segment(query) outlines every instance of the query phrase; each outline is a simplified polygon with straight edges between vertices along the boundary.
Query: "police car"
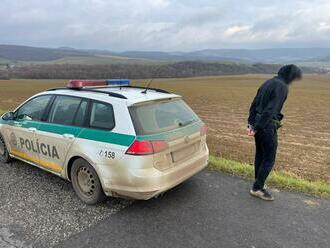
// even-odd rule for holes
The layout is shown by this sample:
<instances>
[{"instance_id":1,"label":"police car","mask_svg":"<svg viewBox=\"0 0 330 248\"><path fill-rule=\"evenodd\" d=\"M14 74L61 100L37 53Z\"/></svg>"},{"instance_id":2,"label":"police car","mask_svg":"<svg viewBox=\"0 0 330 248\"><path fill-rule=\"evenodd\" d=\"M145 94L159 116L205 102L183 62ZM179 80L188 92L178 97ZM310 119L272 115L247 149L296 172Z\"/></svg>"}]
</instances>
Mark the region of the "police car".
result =
<instances>
[{"instance_id":1,"label":"police car","mask_svg":"<svg viewBox=\"0 0 330 248\"><path fill-rule=\"evenodd\" d=\"M160 89L146 88L131 86L128 80L106 80L102 81L80 80L73 80L64 88L51 89L33 96L22 104L13 112L4 113L0 121L0 162L9 162L12 157L36 166L71 181L74 189L79 198L88 204L95 204L105 199L105 196L121 197L147 200L160 194L170 189L184 181L207 166L209 152L206 142L207 127L179 96Z\"/></svg>"}]
</instances>

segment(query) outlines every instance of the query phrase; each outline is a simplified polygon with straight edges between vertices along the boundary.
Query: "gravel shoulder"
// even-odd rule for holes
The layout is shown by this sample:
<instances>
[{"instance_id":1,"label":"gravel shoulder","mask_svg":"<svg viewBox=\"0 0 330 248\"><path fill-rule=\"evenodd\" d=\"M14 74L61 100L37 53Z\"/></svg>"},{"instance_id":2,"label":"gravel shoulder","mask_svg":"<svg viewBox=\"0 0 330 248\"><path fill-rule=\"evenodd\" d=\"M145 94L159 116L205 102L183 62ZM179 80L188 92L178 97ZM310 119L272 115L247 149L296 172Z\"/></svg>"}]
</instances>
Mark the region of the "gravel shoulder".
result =
<instances>
[{"instance_id":1,"label":"gravel shoulder","mask_svg":"<svg viewBox=\"0 0 330 248\"><path fill-rule=\"evenodd\" d=\"M106 203L96 206L88 206L81 202L76 196L71 186L70 182L64 180L56 176L24 163L16 160L9 164L0 164L0 247L50 247L74 234L78 233L104 219L109 217L132 203L130 201L115 199L109 199Z\"/></svg>"}]
</instances>

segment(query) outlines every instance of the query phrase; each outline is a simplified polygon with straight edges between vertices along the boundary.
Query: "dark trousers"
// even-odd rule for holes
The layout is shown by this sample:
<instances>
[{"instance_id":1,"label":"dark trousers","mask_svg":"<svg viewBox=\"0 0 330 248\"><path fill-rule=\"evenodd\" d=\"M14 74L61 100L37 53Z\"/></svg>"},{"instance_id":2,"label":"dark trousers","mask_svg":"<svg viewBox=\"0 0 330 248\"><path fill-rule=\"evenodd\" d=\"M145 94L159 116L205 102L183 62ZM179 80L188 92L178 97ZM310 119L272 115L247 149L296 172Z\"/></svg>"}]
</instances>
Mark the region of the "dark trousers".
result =
<instances>
[{"instance_id":1,"label":"dark trousers","mask_svg":"<svg viewBox=\"0 0 330 248\"><path fill-rule=\"evenodd\" d=\"M266 128L257 132L255 136L256 151L255 160L255 182L253 186L253 190L260 190L264 188L265 182L275 163L277 148L278 145L277 128L274 123L269 123Z\"/></svg>"}]
</instances>

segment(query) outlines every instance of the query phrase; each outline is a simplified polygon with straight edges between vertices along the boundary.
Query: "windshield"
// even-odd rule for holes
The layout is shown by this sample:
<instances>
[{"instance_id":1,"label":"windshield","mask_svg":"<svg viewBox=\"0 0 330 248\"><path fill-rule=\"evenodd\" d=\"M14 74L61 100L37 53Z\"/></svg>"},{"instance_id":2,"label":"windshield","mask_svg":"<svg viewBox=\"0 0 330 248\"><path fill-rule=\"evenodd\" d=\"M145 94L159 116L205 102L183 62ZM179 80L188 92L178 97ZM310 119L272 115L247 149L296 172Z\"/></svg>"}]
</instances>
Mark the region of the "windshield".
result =
<instances>
[{"instance_id":1,"label":"windshield","mask_svg":"<svg viewBox=\"0 0 330 248\"><path fill-rule=\"evenodd\" d=\"M143 105L134 106L130 107L130 111L137 135L143 135L154 134L168 131L176 129L182 127L186 126L199 120L197 116L184 101L180 99L181 100L173 100L157 102L150 103Z\"/></svg>"}]
</instances>

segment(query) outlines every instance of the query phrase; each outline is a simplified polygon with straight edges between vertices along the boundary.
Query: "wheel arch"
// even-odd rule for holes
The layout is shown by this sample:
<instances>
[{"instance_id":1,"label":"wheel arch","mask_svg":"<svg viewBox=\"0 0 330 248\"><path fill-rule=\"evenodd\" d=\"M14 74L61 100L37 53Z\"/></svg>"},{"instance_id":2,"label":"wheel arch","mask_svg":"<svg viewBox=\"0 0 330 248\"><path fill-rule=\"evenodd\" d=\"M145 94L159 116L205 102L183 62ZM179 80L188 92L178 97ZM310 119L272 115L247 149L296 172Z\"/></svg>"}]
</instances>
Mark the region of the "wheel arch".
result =
<instances>
[{"instance_id":1,"label":"wheel arch","mask_svg":"<svg viewBox=\"0 0 330 248\"><path fill-rule=\"evenodd\" d=\"M74 156L70 158L67 164L66 172L66 176L71 182L71 172L72 166L75 160L80 159L85 159L80 156Z\"/></svg>"},{"instance_id":2,"label":"wheel arch","mask_svg":"<svg viewBox=\"0 0 330 248\"><path fill-rule=\"evenodd\" d=\"M71 180L71 171L73 163L78 159L82 159L88 162L95 170L97 174L99 174L97 169L94 163L89 159L82 155L78 154L76 155L74 155L69 158L67 164L66 162L65 174L66 172L66 177L70 182Z\"/></svg>"},{"instance_id":3,"label":"wheel arch","mask_svg":"<svg viewBox=\"0 0 330 248\"><path fill-rule=\"evenodd\" d=\"M9 141L6 139L5 132L4 130L1 130L1 125L0 128L0 139L1 137L4 142L9 153L10 153L10 150Z\"/></svg>"}]
</instances>

